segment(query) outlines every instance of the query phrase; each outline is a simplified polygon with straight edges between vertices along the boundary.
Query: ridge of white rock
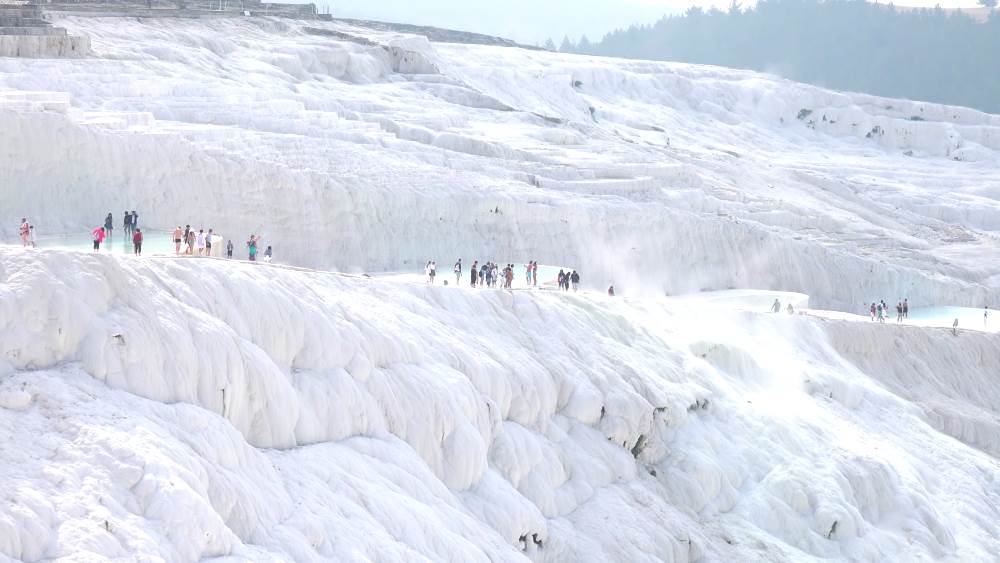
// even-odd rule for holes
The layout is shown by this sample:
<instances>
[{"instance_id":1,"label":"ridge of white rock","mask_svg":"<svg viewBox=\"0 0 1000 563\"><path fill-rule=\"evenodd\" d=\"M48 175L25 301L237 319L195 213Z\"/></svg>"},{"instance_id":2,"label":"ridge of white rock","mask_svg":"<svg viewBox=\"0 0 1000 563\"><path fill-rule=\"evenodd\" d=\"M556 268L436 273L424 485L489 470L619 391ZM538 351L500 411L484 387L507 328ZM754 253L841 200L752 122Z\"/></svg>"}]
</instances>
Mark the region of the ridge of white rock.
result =
<instances>
[{"instance_id":1,"label":"ridge of white rock","mask_svg":"<svg viewBox=\"0 0 1000 563\"><path fill-rule=\"evenodd\" d=\"M0 194L0 231L11 237L21 215L33 216L45 233L84 232L111 210L139 208L147 227L202 224L240 239L255 231L276 244L285 260L305 266L350 271L393 271L421 265L428 257L533 259L582 267L596 286L616 284L651 296L736 286L807 292L817 306L856 311L873 298L909 298L917 303L981 306L998 298L999 117L961 108L823 90L755 73L692 65L616 60L500 47L431 43L421 37L327 22L255 19L180 20L64 17L57 24L92 39L94 56L82 61L0 59L0 89L50 93L72 104L62 112L36 113L0 102L0 179L11 188Z\"/></svg>"},{"instance_id":2,"label":"ridge of white rock","mask_svg":"<svg viewBox=\"0 0 1000 563\"><path fill-rule=\"evenodd\" d=\"M997 423L997 335L834 321L802 316L736 313L698 301L608 298L598 295L438 287L205 259L133 258L0 247L0 489L0 555L20 560L136 557L188 562L213 557L260 560L631 561L988 560L1000 550Z\"/></svg>"}]
</instances>

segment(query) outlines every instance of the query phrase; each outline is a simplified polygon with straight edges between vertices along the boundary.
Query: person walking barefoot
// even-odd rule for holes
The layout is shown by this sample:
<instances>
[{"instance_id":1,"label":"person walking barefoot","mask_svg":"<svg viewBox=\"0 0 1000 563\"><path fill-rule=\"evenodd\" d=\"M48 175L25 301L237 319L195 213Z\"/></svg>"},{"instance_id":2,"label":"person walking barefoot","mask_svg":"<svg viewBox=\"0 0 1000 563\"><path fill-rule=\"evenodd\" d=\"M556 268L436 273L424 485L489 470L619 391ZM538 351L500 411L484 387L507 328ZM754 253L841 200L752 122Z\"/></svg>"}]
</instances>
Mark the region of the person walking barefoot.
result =
<instances>
[{"instance_id":1,"label":"person walking barefoot","mask_svg":"<svg viewBox=\"0 0 1000 563\"><path fill-rule=\"evenodd\" d=\"M181 244L183 232L179 225L174 228L173 234L173 241L175 245L175 255L178 256L180 255Z\"/></svg>"},{"instance_id":2,"label":"person walking barefoot","mask_svg":"<svg viewBox=\"0 0 1000 563\"><path fill-rule=\"evenodd\" d=\"M29 237L30 233L30 225L26 218L22 218L22 220L19 229L19 233L22 243L22 247L28 247L30 243Z\"/></svg>"},{"instance_id":3,"label":"person walking barefoot","mask_svg":"<svg viewBox=\"0 0 1000 563\"><path fill-rule=\"evenodd\" d=\"M100 251L100 247L101 243L105 240L105 231L103 227L97 227L92 231L93 243L93 250L95 253Z\"/></svg>"},{"instance_id":4,"label":"person walking barefoot","mask_svg":"<svg viewBox=\"0 0 1000 563\"><path fill-rule=\"evenodd\" d=\"M141 256L142 245L144 237L140 229L136 228L133 233L132 238L134 253L137 256Z\"/></svg>"}]
</instances>

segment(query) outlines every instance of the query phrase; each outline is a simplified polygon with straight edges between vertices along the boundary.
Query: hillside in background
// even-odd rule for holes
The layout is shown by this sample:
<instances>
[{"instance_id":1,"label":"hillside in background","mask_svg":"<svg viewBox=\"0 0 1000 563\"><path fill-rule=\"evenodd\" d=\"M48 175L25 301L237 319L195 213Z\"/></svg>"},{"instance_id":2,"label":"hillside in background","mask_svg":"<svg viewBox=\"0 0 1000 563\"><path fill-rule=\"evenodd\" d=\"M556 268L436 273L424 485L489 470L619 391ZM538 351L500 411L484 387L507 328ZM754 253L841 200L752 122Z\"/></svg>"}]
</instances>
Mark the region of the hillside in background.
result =
<instances>
[{"instance_id":1,"label":"hillside in background","mask_svg":"<svg viewBox=\"0 0 1000 563\"><path fill-rule=\"evenodd\" d=\"M833 91L746 70L577 55L519 48L484 36L383 24L262 17L91 17L70 13L50 16L71 35L88 38L93 51L80 59L0 58L0 243L0 329L0 561L294 561L617 562L988 561L1000 551L1000 400L997 319L985 320L983 307L1000 302L1000 117L967 108ZM241 259L251 232L274 248L274 263L174 255L168 231L186 223L233 241ZM538 287L470 288L468 270L472 261L544 265ZM97 254L88 236L111 210L117 226L125 209L137 210L149 244L137 258L118 230ZM912 308L906 323L875 323L866 315L870 301L907 297ZM552 278L560 267L581 272L581 291L556 291ZM35 224L40 248L15 246L21 216ZM420 271L429 259L438 263L438 283L425 283ZM454 284L450 266L463 258L463 282Z\"/></svg>"},{"instance_id":2,"label":"hillside in background","mask_svg":"<svg viewBox=\"0 0 1000 563\"><path fill-rule=\"evenodd\" d=\"M728 11L691 9L683 15L666 17L651 25L633 27L608 34L598 44L587 41L564 43L563 50L620 57L708 64L770 72L795 80L842 90L966 106L990 112L1000 112L1000 56L1000 17L976 11L970 13L937 9L900 9L859 0L822 2L817 0L765 0L746 10L735 4Z\"/></svg>"}]
</instances>

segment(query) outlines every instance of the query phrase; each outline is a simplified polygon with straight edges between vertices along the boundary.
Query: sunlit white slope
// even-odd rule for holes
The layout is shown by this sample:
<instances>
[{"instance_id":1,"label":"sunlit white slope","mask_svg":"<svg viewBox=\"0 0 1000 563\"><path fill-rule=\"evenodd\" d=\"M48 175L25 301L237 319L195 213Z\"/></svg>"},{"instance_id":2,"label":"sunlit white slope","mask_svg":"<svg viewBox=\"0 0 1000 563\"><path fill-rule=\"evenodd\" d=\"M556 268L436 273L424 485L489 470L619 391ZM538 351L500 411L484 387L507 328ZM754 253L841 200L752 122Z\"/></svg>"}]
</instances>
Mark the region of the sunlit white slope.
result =
<instances>
[{"instance_id":1,"label":"sunlit white slope","mask_svg":"<svg viewBox=\"0 0 1000 563\"><path fill-rule=\"evenodd\" d=\"M620 60L496 47L431 43L422 37L353 27L341 23L250 18L213 20L65 18L59 24L91 38L96 57L82 61L7 59L0 61L0 88L45 92L40 103L0 102L0 229L11 236L21 216L30 215L45 233L87 230L108 212L137 208L149 227L170 228L178 223L210 226L238 241L253 232L263 235L291 263L352 271L401 271L434 258L446 264L457 258L574 265L598 288L611 284L652 294L747 287L808 293L814 305L857 311L874 298L979 307L998 298L1000 206L1000 118L967 109L824 90L745 71L689 65Z\"/></svg>"},{"instance_id":2,"label":"sunlit white slope","mask_svg":"<svg viewBox=\"0 0 1000 563\"><path fill-rule=\"evenodd\" d=\"M611 299L601 295L446 288L199 259L131 258L0 248L0 439L5 445L0 461L0 554L14 559L144 557L177 562L228 556L257 560L638 561L932 560L989 560L999 549L1000 468L995 436L998 405L996 336L775 315L691 309L680 300Z\"/></svg>"}]
</instances>

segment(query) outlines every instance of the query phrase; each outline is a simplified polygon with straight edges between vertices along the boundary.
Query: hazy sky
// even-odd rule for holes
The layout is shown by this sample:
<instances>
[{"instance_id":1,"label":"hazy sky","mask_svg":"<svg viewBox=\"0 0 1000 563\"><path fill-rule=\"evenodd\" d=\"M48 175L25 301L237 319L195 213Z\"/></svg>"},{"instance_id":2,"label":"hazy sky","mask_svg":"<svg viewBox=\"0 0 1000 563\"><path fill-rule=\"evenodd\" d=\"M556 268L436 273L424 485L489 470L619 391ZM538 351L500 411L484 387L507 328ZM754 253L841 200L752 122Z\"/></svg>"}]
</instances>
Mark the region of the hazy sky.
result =
<instances>
[{"instance_id":1,"label":"hazy sky","mask_svg":"<svg viewBox=\"0 0 1000 563\"><path fill-rule=\"evenodd\" d=\"M419 24L473 31L506 37L530 44L540 43L550 36L558 44L565 34L577 39L582 34L587 34L591 40L597 40L610 30L627 27L633 23L651 23L667 13L678 13L692 5L728 7L729 1L693 0L334 0L312 0L321 10L327 5L336 16ZM977 0L901 0L898 5L922 6L931 7L939 3L944 7L974 7Z\"/></svg>"}]
</instances>

